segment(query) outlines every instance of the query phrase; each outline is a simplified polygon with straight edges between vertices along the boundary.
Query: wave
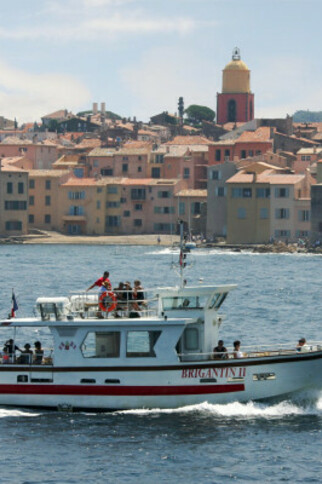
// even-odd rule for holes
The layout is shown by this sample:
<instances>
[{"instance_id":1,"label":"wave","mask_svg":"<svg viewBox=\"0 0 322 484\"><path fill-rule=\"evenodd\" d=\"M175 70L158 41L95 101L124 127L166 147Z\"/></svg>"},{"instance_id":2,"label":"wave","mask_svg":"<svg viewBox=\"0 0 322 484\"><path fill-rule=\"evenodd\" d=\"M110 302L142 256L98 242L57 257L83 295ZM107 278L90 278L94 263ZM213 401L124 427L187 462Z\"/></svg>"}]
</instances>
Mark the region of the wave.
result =
<instances>
[{"instance_id":1,"label":"wave","mask_svg":"<svg viewBox=\"0 0 322 484\"><path fill-rule=\"evenodd\" d=\"M114 415L136 415L140 416L154 414L198 414L224 418L252 419L257 418L272 419L276 419L293 416L304 415L313 415L322 416L322 392L317 395L311 394L310 395L304 394L298 397L294 400L286 400L272 404L255 402L251 401L247 403L234 402L227 404L211 404L207 402L195 405L186 406L175 409L147 409L125 410L113 412Z\"/></svg>"},{"instance_id":2,"label":"wave","mask_svg":"<svg viewBox=\"0 0 322 484\"><path fill-rule=\"evenodd\" d=\"M0 409L0 418L15 417L37 417L41 414L38 413L35 413L24 411L19 410L15 409Z\"/></svg>"}]
</instances>

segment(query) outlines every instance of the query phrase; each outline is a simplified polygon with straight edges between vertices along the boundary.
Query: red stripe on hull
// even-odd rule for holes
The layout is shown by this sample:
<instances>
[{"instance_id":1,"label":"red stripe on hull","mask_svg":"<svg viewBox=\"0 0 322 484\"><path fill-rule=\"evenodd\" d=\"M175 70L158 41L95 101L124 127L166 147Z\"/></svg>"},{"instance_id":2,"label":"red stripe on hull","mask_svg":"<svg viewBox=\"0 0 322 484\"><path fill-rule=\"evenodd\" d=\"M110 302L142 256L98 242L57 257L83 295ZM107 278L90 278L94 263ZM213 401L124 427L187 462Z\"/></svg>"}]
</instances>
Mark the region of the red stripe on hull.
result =
<instances>
[{"instance_id":1,"label":"red stripe on hull","mask_svg":"<svg viewBox=\"0 0 322 484\"><path fill-rule=\"evenodd\" d=\"M187 395L210 394L215 394L237 392L246 390L244 384L209 385L205 386L196 385L178 386L100 386L60 385L28 385L5 384L0 386L0 394L47 395L69 395L92 396L148 396L171 395Z\"/></svg>"}]
</instances>

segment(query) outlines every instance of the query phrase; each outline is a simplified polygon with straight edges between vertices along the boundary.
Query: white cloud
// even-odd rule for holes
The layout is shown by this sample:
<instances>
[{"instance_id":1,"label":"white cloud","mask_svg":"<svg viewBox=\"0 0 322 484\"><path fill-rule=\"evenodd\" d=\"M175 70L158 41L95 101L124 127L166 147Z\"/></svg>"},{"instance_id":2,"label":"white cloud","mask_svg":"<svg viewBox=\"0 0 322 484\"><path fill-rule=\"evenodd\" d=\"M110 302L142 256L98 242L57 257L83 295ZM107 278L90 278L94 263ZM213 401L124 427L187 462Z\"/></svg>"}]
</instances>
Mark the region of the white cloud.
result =
<instances>
[{"instance_id":1,"label":"white cloud","mask_svg":"<svg viewBox=\"0 0 322 484\"><path fill-rule=\"evenodd\" d=\"M6 39L23 40L48 40L58 42L69 40L76 41L81 41L109 39L115 40L115 35L142 35L157 33L171 33L186 34L193 31L197 26L196 22L192 19L183 17L173 19L168 17L156 18L145 16L135 12L125 14L117 13L104 17L97 16L71 23L67 22L65 17L64 22L58 22L53 19L50 24L42 23L41 26L21 27L0 28L0 38Z\"/></svg>"},{"instance_id":2,"label":"white cloud","mask_svg":"<svg viewBox=\"0 0 322 484\"><path fill-rule=\"evenodd\" d=\"M7 64L0 61L0 95L1 115L12 119L16 116L19 122L28 121L39 120L41 116L50 112L65 108L69 110L76 110L81 106L89 102L91 97L89 91L78 81L70 76L58 74L34 74L13 68Z\"/></svg>"}]
</instances>

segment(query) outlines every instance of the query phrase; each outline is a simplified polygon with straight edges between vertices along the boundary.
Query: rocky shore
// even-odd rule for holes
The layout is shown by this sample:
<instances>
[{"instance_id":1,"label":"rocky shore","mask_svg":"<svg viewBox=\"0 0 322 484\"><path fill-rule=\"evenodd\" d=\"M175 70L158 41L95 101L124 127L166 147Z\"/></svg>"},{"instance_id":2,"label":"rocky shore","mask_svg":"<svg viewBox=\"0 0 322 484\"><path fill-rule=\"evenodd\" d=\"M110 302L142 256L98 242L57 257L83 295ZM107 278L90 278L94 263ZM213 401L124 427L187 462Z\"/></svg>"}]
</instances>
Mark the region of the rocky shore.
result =
<instances>
[{"instance_id":1,"label":"rocky shore","mask_svg":"<svg viewBox=\"0 0 322 484\"><path fill-rule=\"evenodd\" d=\"M0 244L72 244L95 245L136 245L157 246L170 247L179 245L179 235L160 235L150 234L110 236L89 236L85 235L79 236L73 236L61 234L57 232L41 231L23 236L16 236L0 238ZM322 254L322 247L305 247L294 244L286 244L282 242L277 242L270 244L228 244L224 242L216 243L204 241L197 241L197 248L213 248L238 252L245 250L257 253L309 253Z\"/></svg>"}]
</instances>

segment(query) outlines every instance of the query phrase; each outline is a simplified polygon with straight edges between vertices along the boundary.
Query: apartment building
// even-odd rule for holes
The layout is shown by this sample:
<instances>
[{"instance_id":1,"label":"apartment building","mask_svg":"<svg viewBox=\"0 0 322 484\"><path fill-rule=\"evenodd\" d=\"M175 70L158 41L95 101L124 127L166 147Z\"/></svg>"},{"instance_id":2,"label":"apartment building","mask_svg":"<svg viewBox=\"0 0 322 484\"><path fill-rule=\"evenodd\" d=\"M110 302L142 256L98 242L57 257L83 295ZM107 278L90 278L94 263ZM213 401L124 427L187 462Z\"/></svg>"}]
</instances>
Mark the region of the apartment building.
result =
<instances>
[{"instance_id":1,"label":"apartment building","mask_svg":"<svg viewBox=\"0 0 322 484\"><path fill-rule=\"evenodd\" d=\"M232 138L230 135L219 141L209 144L209 165L213 165L225 161L238 161L238 160L261 155L273 149L273 141L271 138L271 127L260 127L253 131L244 131L236 138Z\"/></svg>"},{"instance_id":2,"label":"apartment building","mask_svg":"<svg viewBox=\"0 0 322 484\"><path fill-rule=\"evenodd\" d=\"M0 145L0 157L9 157L24 156L33 162L33 169L50 169L52 165L57 158L58 151L56 145L50 142L42 143L34 143L28 140L22 140L18 138L6 138Z\"/></svg>"},{"instance_id":3,"label":"apartment building","mask_svg":"<svg viewBox=\"0 0 322 484\"><path fill-rule=\"evenodd\" d=\"M36 228L46 230L60 230L60 222L58 206L60 201L60 193L59 189L61 184L70 176L70 170L31 170L28 172L29 176L29 192L28 215L28 223L30 228Z\"/></svg>"},{"instance_id":4,"label":"apartment building","mask_svg":"<svg viewBox=\"0 0 322 484\"><path fill-rule=\"evenodd\" d=\"M252 169L242 170L230 178L227 182L227 243L266 243L273 239L281 240L290 242L295 241L300 237L308 236L310 231L310 215L308 191L308 180L306 175L298 175L282 173L276 169L268 169L257 173L252 165Z\"/></svg>"},{"instance_id":5,"label":"apartment building","mask_svg":"<svg viewBox=\"0 0 322 484\"><path fill-rule=\"evenodd\" d=\"M311 239L313 243L319 240L322 244L322 160L317 161L317 173L316 184L312 184L311 189L311 222L312 226L311 231Z\"/></svg>"},{"instance_id":6,"label":"apartment building","mask_svg":"<svg viewBox=\"0 0 322 484\"><path fill-rule=\"evenodd\" d=\"M184 231L188 233L197 234L206 234L207 205L207 190L197 189L181 189L175 196L177 208L178 218L184 222Z\"/></svg>"},{"instance_id":7,"label":"apartment building","mask_svg":"<svg viewBox=\"0 0 322 484\"><path fill-rule=\"evenodd\" d=\"M237 171L236 164L231 161L226 161L209 167L208 168L208 179L207 202L207 216L206 231L207 239L213 240L218 237L226 237L227 233L227 190L226 181L234 175Z\"/></svg>"},{"instance_id":8,"label":"apartment building","mask_svg":"<svg viewBox=\"0 0 322 484\"><path fill-rule=\"evenodd\" d=\"M28 172L26 171L10 165L3 168L0 162L0 235L3 236L22 235L27 234L28 230Z\"/></svg>"},{"instance_id":9,"label":"apartment building","mask_svg":"<svg viewBox=\"0 0 322 484\"><path fill-rule=\"evenodd\" d=\"M122 191L122 233L126 234L137 233L163 233L167 234L176 233L177 228L178 214L175 194L184 186L184 182L179 179L148 179L142 180L128 179L123 182Z\"/></svg>"},{"instance_id":10,"label":"apartment building","mask_svg":"<svg viewBox=\"0 0 322 484\"><path fill-rule=\"evenodd\" d=\"M99 234L104 234L106 231L106 213L112 214L107 205L109 199L108 195L111 190L113 199L116 195L118 204L119 202L120 191L117 187L118 180L111 178L110 179L104 178L99 179L91 178L70 178L59 186L59 202L58 206L59 226L61 232L71 235L84 234L92 235ZM109 190L115 185L116 189Z\"/></svg>"},{"instance_id":11,"label":"apartment building","mask_svg":"<svg viewBox=\"0 0 322 484\"><path fill-rule=\"evenodd\" d=\"M146 178L149 174L150 147L142 148L137 148L125 147L120 149L98 148L94 149L88 154L87 159L89 167L89 177L98 176L129 177L132 178Z\"/></svg>"}]
</instances>

